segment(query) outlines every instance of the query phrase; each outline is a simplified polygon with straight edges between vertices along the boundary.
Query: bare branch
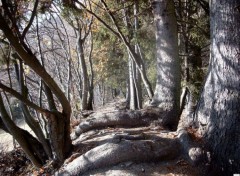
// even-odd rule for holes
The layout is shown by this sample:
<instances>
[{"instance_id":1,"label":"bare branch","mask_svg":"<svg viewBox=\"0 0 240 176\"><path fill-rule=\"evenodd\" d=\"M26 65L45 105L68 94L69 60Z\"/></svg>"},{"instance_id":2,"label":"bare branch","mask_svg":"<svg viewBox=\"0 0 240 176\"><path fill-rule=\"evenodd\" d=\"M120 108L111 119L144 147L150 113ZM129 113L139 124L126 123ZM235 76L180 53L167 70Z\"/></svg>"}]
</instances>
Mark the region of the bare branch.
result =
<instances>
[{"instance_id":1,"label":"bare branch","mask_svg":"<svg viewBox=\"0 0 240 176\"><path fill-rule=\"evenodd\" d=\"M40 112L41 113L46 114L50 114L51 112L47 110L42 108L30 101L15 90L11 88L6 86L0 82L0 88L4 91L5 91L9 93L21 101L26 105Z\"/></svg>"},{"instance_id":2,"label":"bare branch","mask_svg":"<svg viewBox=\"0 0 240 176\"><path fill-rule=\"evenodd\" d=\"M37 1L35 2L31 17L28 23L28 24L24 30L22 34L22 40L24 40L26 34L31 26L33 22L37 12L37 8L38 6L39 0L35 0Z\"/></svg>"}]
</instances>

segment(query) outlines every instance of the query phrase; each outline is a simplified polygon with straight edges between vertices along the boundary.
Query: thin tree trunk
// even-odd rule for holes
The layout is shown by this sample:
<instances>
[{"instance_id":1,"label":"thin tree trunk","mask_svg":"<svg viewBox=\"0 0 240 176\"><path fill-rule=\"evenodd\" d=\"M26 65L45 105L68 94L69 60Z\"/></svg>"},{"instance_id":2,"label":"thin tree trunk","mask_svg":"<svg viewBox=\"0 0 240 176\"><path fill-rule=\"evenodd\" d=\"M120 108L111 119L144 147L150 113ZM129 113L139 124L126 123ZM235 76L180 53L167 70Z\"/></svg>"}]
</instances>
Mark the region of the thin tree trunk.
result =
<instances>
[{"instance_id":1,"label":"thin tree trunk","mask_svg":"<svg viewBox=\"0 0 240 176\"><path fill-rule=\"evenodd\" d=\"M136 54L134 50L131 46L129 42L128 42L126 37L124 36L117 23L116 20L111 12L108 8L107 4L103 1L105 0L101 0L102 3L106 11L109 15L116 28L117 32L113 33L115 34L121 39L131 56L136 65L139 70L142 79L148 94L149 98L152 99L153 95L153 93L151 85L147 77L146 72L145 66L144 64L137 53ZM95 14L94 16L96 17Z\"/></svg>"},{"instance_id":2,"label":"thin tree trunk","mask_svg":"<svg viewBox=\"0 0 240 176\"><path fill-rule=\"evenodd\" d=\"M90 49L89 53L88 60L90 67L89 86L89 91L88 106L88 110L93 110L93 106L94 94L94 77L93 66L92 59L93 43L93 39L92 32L90 32L90 40L91 44L90 45Z\"/></svg>"},{"instance_id":3,"label":"thin tree trunk","mask_svg":"<svg viewBox=\"0 0 240 176\"><path fill-rule=\"evenodd\" d=\"M140 57L143 62L143 58L141 58L141 55L138 47L139 47L137 40L138 36L137 34L139 29L139 22L138 18L139 8L138 0L135 0L134 3L134 36L136 41L135 46L135 51ZM137 105L137 109L141 109L142 107L142 94L141 79L141 75L138 69L136 69L135 80L136 83L135 84L136 89Z\"/></svg>"},{"instance_id":4,"label":"thin tree trunk","mask_svg":"<svg viewBox=\"0 0 240 176\"><path fill-rule=\"evenodd\" d=\"M79 54L79 61L81 66L82 80L82 102L81 107L82 105L81 109L83 110L87 110L88 108L88 100L89 86L89 82L87 70L84 54L83 44L83 40L82 42L80 31L78 31L78 35L79 35L77 39L77 46Z\"/></svg>"},{"instance_id":5,"label":"thin tree trunk","mask_svg":"<svg viewBox=\"0 0 240 176\"><path fill-rule=\"evenodd\" d=\"M129 61L129 91L130 95L129 98L130 96L129 103L129 108L133 110L137 109L136 106L136 91L134 81L135 83L134 79L135 79L134 75L135 73L133 64L134 64L132 60L131 59L130 57L128 63Z\"/></svg>"},{"instance_id":6,"label":"thin tree trunk","mask_svg":"<svg viewBox=\"0 0 240 176\"><path fill-rule=\"evenodd\" d=\"M31 143L30 142L31 139L25 135L24 130L23 130L16 126L9 116L4 106L3 100L1 94L0 95L0 109L2 120L4 124L7 129L14 137L23 149L26 154L33 164L38 167L41 167L44 162L44 154L43 156L39 155L39 152L41 151L34 151L33 144ZM29 134L27 135L31 136L35 141L35 142L39 142L36 139ZM41 144L39 143L37 147L41 148ZM36 152L38 153L33 153ZM35 143L34 145L36 145Z\"/></svg>"},{"instance_id":7,"label":"thin tree trunk","mask_svg":"<svg viewBox=\"0 0 240 176\"><path fill-rule=\"evenodd\" d=\"M21 103L21 108L24 115L25 119L26 122L33 131L36 136L43 146L44 149L49 158L49 160L52 156L50 147L47 140L46 140L42 130L39 124L32 116L29 111L28 107L22 102ZM26 86L24 85L23 70L23 64L21 60L19 60L19 70L18 68L18 64L15 64L15 67L16 75L19 85L22 96L26 98L27 100L28 94L28 90Z\"/></svg>"}]
</instances>

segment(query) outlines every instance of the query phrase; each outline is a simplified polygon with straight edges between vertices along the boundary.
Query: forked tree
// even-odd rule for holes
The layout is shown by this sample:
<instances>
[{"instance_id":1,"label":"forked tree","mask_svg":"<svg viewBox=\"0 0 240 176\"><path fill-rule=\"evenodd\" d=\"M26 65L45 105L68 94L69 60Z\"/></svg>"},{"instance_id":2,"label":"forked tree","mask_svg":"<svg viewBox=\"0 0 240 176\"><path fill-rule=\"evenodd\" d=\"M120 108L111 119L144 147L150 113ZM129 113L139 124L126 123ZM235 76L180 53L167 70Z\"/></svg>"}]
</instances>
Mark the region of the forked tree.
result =
<instances>
[{"instance_id":1,"label":"forked tree","mask_svg":"<svg viewBox=\"0 0 240 176\"><path fill-rule=\"evenodd\" d=\"M4 35L7 43L9 43L16 53L18 58L32 69L43 81L46 85L46 96L47 94L49 108L45 109L30 101L24 92L26 90L21 90L21 93L0 83L0 87L2 90L11 94L20 100L23 104L23 109L25 109L25 113L28 113L26 105L36 110L44 115L47 122L48 130L47 132L49 139L39 140L32 136L32 135L16 126L9 116L4 106L2 98L0 96L0 111L2 116L2 120L8 130L14 137L22 147L33 163L39 167L46 163L47 160L52 160L58 165L62 163L71 150L70 127L71 106L63 92L54 80L46 70L32 51L30 47L26 43L25 36L32 24L37 12L39 1L37 0L34 5L34 8L30 19L22 31L19 30L19 24L20 20L16 13L12 11L15 7L18 12L18 4L13 4L10 2L2 1L0 20L1 25L0 29ZM55 105L54 94L61 105L61 108L57 109ZM22 89L25 86L20 82ZM22 73L20 72L16 74L22 75ZM49 141L43 144L45 140ZM31 122L31 126L35 124Z\"/></svg>"}]
</instances>

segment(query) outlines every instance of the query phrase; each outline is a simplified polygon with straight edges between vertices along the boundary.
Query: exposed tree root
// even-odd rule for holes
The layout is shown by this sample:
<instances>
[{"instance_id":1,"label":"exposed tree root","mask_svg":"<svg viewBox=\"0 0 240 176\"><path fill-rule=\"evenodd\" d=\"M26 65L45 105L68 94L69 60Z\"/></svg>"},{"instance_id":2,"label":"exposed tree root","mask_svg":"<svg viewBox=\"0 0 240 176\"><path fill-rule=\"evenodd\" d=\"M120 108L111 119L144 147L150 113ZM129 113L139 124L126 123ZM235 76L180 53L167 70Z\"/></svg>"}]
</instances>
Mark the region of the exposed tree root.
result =
<instances>
[{"instance_id":1,"label":"exposed tree root","mask_svg":"<svg viewBox=\"0 0 240 176\"><path fill-rule=\"evenodd\" d=\"M197 165L210 162L210 153L204 149L204 145L202 142L196 141L195 140L197 139L193 139L189 134L184 128L179 128L178 131L178 138L181 144L182 148L182 155L193 165Z\"/></svg>"},{"instance_id":2,"label":"exposed tree root","mask_svg":"<svg viewBox=\"0 0 240 176\"><path fill-rule=\"evenodd\" d=\"M157 134L152 134L152 130L145 132L147 133L129 135L128 133L116 134L113 131L112 133L116 135L110 135L106 130L105 133L107 134L102 134L104 141L99 141L99 139L93 139L85 141L83 145L92 145L94 143L100 146L98 146L81 155L82 154L73 155L66 164L60 171L57 175L81 175L88 171L96 169L115 165L119 163L130 161L139 163L144 162L160 161L173 160L180 156L186 159L189 164L196 166L197 165L201 165L203 169L207 169L205 165L208 160L208 152L204 151L204 149L198 139L197 140L192 136L183 128L178 130L178 132L163 133L163 135L160 130ZM107 138L103 137L106 135L110 136Z\"/></svg>"},{"instance_id":3,"label":"exposed tree root","mask_svg":"<svg viewBox=\"0 0 240 176\"><path fill-rule=\"evenodd\" d=\"M207 153L200 146L188 133L185 129L184 125L179 125L179 128L177 132L165 133L168 135L160 135L161 131L157 130L155 134L152 134L152 126L144 128L145 132L134 131L130 130L118 132L118 130L113 131L105 130L103 132L93 131L89 132L87 131L109 127L139 127L148 126L155 122L160 129L169 127L166 124L167 113L158 108L151 107L137 111L117 111L101 113L95 113L90 116L91 118L83 122L77 127L74 135L77 139L82 133L86 133L78 139L76 145L87 143L91 146L98 145L97 147L93 148L84 154L80 153L73 156L57 174L58 175L81 175L90 170L101 168L118 164L119 163L130 161L135 162L162 161L176 158L180 156L185 158L190 164L195 165L206 161L207 157ZM96 140L100 135L105 136L100 140ZM105 135L110 135L110 137L106 137ZM169 138L170 135L174 136Z\"/></svg>"},{"instance_id":4,"label":"exposed tree root","mask_svg":"<svg viewBox=\"0 0 240 176\"><path fill-rule=\"evenodd\" d=\"M83 133L93 129L99 129L113 126L134 127L148 126L155 121L155 123L156 121L158 126L163 126L167 127L165 123L164 124L165 115L163 111L160 110L162 109L152 107L151 108L147 108L142 110L134 111L116 111L104 113L95 113L90 116L91 118L88 119L77 126L74 133L72 134L72 138L75 139Z\"/></svg>"},{"instance_id":5,"label":"exposed tree root","mask_svg":"<svg viewBox=\"0 0 240 176\"><path fill-rule=\"evenodd\" d=\"M117 142L109 142L100 146L96 147L77 158L70 163L65 166L57 175L81 175L85 172L90 170L117 164L122 162L129 161L141 162L150 161L158 161L177 158L181 152L181 146L178 140L174 139L155 138L154 140L139 140L135 141L121 140Z\"/></svg>"}]
</instances>

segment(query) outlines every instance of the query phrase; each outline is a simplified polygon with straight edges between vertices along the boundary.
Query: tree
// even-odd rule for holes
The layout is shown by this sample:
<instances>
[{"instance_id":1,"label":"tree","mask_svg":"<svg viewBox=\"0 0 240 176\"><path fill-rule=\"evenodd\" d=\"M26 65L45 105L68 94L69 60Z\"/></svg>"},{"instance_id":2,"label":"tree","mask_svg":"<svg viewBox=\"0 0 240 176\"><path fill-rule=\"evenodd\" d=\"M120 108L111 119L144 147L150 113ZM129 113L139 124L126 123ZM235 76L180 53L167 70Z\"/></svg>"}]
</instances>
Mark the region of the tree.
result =
<instances>
[{"instance_id":1,"label":"tree","mask_svg":"<svg viewBox=\"0 0 240 176\"><path fill-rule=\"evenodd\" d=\"M90 9L87 8L84 4L79 1L76 1L76 4L80 6L81 8L85 10L89 13L91 14L101 23L109 30L120 39L125 46L127 50L131 56L131 58L135 63L140 73L142 80L147 92L149 99L152 99L153 95L153 93L151 85L147 77L146 72L145 65L139 54L136 53L134 49L129 42L128 42L126 37L120 27L114 15L109 8L107 4L104 0L100 0L101 4L102 5L104 10L109 17L112 22L114 27L112 27L106 23L106 22ZM64 2L69 6L72 6L72 4L68 2ZM75 8L79 10L79 9L75 4Z\"/></svg>"},{"instance_id":2,"label":"tree","mask_svg":"<svg viewBox=\"0 0 240 176\"><path fill-rule=\"evenodd\" d=\"M42 148L42 144L35 138L25 131L17 127L10 118L3 104L2 97L0 102L2 118L3 122L10 132L16 139L20 144L28 155L31 160L35 165L39 167L43 164L46 163L47 159L52 159L56 165L61 165L61 164L69 153L71 149L70 129L70 125L71 107L69 102L63 92L41 63L36 56L29 47L26 42L25 37L29 29L32 24L37 12L38 1L36 1L31 17L26 26L24 22L21 23L21 16L25 15L20 13L21 14L15 12L20 12L21 4L13 4L10 2L2 1L0 20L1 25L0 28L7 40L17 54L17 55L25 65L27 65L43 80L46 85L48 89L49 110L41 107L31 101L24 95L19 94L17 91L4 85L5 84L0 83L0 88L16 97L26 105L36 110L44 115L47 121L48 126L48 130L49 144L51 148L52 156L51 158L45 158L46 153L42 150L39 150ZM56 108L53 93L57 98L62 107L58 109ZM20 31L19 28L23 28L25 30ZM39 149L36 148L36 145L39 146ZM16 7L15 11L12 10Z\"/></svg>"},{"instance_id":3,"label":"tree","mask_svg":"<svg viewBox=\"0 0 240 176\"><path fill-rule=\"evenodd\" d=\"M240 41L238 36L240 36L240 14L239 10L240 4L239 0L223 0L219 1L213 0L210 4L210 14L211 36L211 56L209 69L204 87L198 105L196 113L196 117L199 123L199 131L206 141L207 145L211 150L213 154L216 166L227 175L231 175L234 173L238 173L240 169L240 147L239 149L240 141L240 120L239 122L240 112L238 106L240 103L240 92L239 75L240 65L239 61L240 57Z\"/></svg>"},{"instance_id":4,"label":"tree","mask_svg":"<svg viewBox=\"0 0 240 176\"><path fill-rule=\"evenodd\" d=\"M209 43L210 38L209 33L209 14L202 10L198 10L202 7L198 2L194 1L184 0L179 0L176 5L177 17L178 24L179 46L179 55L182 62L181 66L182 68L182 78L181 85L183 86L182 90L180 107L180 114L185 113L191 118L197 101L198 100L201 88L203 85L203 80L206 74L209 58Z\"/></svg>"},{"instance_id":5,"label":"tree","mask_svg":"<svg viewBox=\"0 0 240 176\"><path fill-rule=\"evenodd\" d=\"M164 0L157 0L153 2L153 7L154 19L156 24L156 28L157 64L157 81L153 101L150 103L154 106L158 106L168 113L166 118L164 124L171 126L173 129L177 126L180 114L180 81L181 77L180 66L180 62L178 54L177 24L175 12L174 2L171 0L170 1Z\"/></svg>"},{"instance_id":6,"label":"tree","mask_svg":"<svg viewBox=\"0 0 240 176\"><path fill-rule=\"evenodd\" d=\"M84 130L84 132L95 128L105 127L113 125L134 126L151 124L153 119L158 121L157 123L162 126L166 128L174 131L177 127L180 115L180 71L180 64L178 56L177 23L175 13L175 7L173 1L153 1L154 12L157 30L156 34L157 38L158 70L158 76L154 99L153 100L150 107L145 108L141 111L137 111L134 115L130 114L133 112L119 112L107 114L101 116L97 119L95 123L88 123L82 122L76 129L75 133L76 137L80 135ZM112 14L109 14L114 22L116 20ZM126 120L122 119L122 114L125 114ZM149 110L149 113L145 113L146 110L151 109L152 106L153 110ZM129 50L128 51L131 57L132 56ZM146 122L142 123L142 120ZM133 120L135 123L133 124Z\"/></svg>"},{"instance_id":7,"label":"tree","mask_svg":"<svg viewBox=\"0 0 240 176\"><path fill-rule=\"evenodd\" d=\"M77 64L77 68L74 66L78 76L79 77L77 82L78 86L79 94L81 101L81 110L93 110L93 76L92 59L91 61L93 47L92 42L92 30L93 18L90 14L90 16L86 13L80 10L77 10L70 5L71 6L66 6L62 8L64 18L65 18L68 23L73 29L75 33L76 37L76 44ZM90 10L91 8L91 4L85 1L83 5L89 6ZM87 63L86 57L88 54L88 59L89 63ZM91 65L89 66L90 68L88 72L88 65ZM61 7L60 4L59 7Z\"/></svg>"}]
</instances>

